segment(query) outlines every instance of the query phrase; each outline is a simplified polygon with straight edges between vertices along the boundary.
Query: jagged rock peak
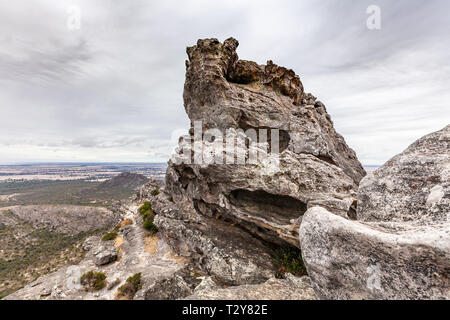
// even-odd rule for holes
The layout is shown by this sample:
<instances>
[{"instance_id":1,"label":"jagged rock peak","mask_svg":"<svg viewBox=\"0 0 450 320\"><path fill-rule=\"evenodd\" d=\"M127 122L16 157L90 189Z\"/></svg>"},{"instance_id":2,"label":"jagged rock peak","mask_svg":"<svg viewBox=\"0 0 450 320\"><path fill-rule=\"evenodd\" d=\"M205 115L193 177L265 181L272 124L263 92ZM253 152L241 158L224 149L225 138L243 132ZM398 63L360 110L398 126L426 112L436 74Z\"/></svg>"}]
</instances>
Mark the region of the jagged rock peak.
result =
<instances>
[{"instance_id":1,"label":"jagged rock peak","mask_svg":"<svg viewBox=\"0 0 450 320\"><path fill-rule=\"evenodd\" d=\"M204 129L217 128L224 131L230 128L241 129L280 129L280 152L288 149L296 154L310 154L342 169L357 185L364 176L365 172L352 149L348 147L342 136L337 133L323 103L310 94L305 92L300 79L293 70L278 66L271 61L263 66L251 61L239 60L236 50L239 42L232 37L222 43L215 39L198 40L197 45L187 48L188 57L184 90L184 105L193 127L195 121L201 121Z\"/></svg>"},{"instance_id":2,"label":"jagged rock peak","mask_svg":"<svg viewBox=\"0 0 450 320\"><path fill-rule=\"evenodd\" d=\"M210 39L198 40L197 45L187 48L187 53L190 60L186 62L187 70L187 79L191 78L196 80L199 76L218 77L223 78L232 83L241 84L263 84L284 95L293 99L292 103L297 106L301 104L302 99L305 95L302 83L293 70L278 66L269 60L265 66L261 66L254 62L245 60L239 60L236 51L239 43L235 38L230 38L221 43L216 38ZM209 61L214 63L198 63L202 61ZM196 68L202 65L202 69Z\"/></svg>"}]
</instances>

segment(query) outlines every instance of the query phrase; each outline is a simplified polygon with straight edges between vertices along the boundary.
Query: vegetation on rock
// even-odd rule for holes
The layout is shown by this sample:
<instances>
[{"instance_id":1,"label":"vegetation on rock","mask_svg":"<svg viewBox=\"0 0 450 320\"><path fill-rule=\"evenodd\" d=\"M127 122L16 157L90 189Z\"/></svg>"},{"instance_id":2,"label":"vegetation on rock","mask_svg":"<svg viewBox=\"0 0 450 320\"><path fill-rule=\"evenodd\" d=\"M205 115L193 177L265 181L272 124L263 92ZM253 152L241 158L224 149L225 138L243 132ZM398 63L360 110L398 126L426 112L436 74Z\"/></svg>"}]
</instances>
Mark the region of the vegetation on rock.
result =
<instances>
[{"instance_id":1,"label":"vegetation on rock","mask_svg":"<svg viewBox=\"0 0 450 320\"><path fill-rule=\"evenodd\" d=\"M276 252L274 259L274 263L277 269L276 276L278 278L283 278L285 273L291 273L292 275L299 276L307 275L306 268L302 259L301 252L298 248L291 246L287 246L279 248Z\"/></svg>"},{"instance_id":2,"label":"vegetation on rock","mask_svg":"<svg viewBox=\"0 0 450 320\"><path fill-rule=\"evenodd\" d=\"M139 207L138 211L141 213L143 220L143 227L147 230L151 232L153 234L158 232L157 228L154 224L154 217L155 215L150 202L146 201L143 205Z\"/></svg>"},{"instance_id":3,"label":"vegetation on rock","mask_svg":"<svg viewBox=\"0 0 450 320\"><path fill-rule=\"evenodd\" d=\"M119 234L117 234L120 229L120 225L117 225L112 231L104 235L102 239L103 241L107 241L114 240L117 236Z\"/></svg>"},{"instance_id":4,"label":"vegetation on rock","mask_svg":"<svg viewBox=\"0 0 450 320\"><path fill-rule=\"evenodd\" d=\"M160 193L159 189L154 189L149 193L153 196L155 196L159 194Z\"/></svg>"},{"instance_id":5,"label":"vegetation on rock","mask_svg":"<svg viewBox=\"0 0 450 320\"><path fill-rule=\"evenodd\" d=\"M95 272L91 270L81 276L80 281L87 291L97 291L103 289L106 285L106 276L104 273L100 272Z\"/></svg>"},{"instance_id":6,"label":"vegetation on rock","mask_svg":"<svg viewBox=\"0 0 450 320\"><path fill-rule=\"evenodd\" d=\"M125 284L119 287L117 293L117 298L120 299L127 299L131 300L139 289L142 288L141 273L136 273L135 275L131 276L127 279Z\"/></svg>"}]
</instances>

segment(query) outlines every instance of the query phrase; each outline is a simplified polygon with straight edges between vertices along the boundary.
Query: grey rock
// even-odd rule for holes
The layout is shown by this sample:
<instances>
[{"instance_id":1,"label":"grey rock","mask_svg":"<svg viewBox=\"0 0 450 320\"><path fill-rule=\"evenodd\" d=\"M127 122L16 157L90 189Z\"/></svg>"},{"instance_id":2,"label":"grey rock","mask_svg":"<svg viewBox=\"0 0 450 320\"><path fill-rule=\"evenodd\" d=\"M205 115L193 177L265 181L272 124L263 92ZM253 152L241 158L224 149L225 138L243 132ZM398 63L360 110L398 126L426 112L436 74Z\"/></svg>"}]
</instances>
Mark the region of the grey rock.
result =
<instances>
[{"instance_id":1,"label":"grey rock","mask_svg":"<svg viewBox=\"0 0 450 320\"><path fill-rule=\"evenodd\" d=\"M416 141L403 152L390 160L384 165L362 180L358 193L358 221L390 221L394 222L411 221L421 221L421 223L440 223L447 220L450 208L450 125L439 131L428 135Z\"/></svg>"},{"instance_id":2,"label":"grey rock","mask_svg":"<svg viewBox=\"0 0 450 320\"><path fill-rule=\"evenodd\" d=\"M373 174L363 179L358 196L357 221L348 220L319 207L310 208L304 216L300 228L300 242L304 261L318 297L329 299L450 299L450 223L449 219L450 205L449 179L450 157L448 145L450 125L442 130L420 139L409 147L406 151L390 160Z\"/></svg>"},{"instance_id":3,"label":"grey rock","mask_svg":"<svg viewBox=\"0 0 450 320\"><path fill-rule=\"evenodd\" d=\"M114 289L115 287L121 283L121 280L118 278L117 277L114 281L108 284L107 289L110 290Z\"/></svg>"},{"instance_id":4,"label":"grey rock","mask_svg":"<svg viewBox=\"0 0 450 320\"><path fill-rule=\"evenodd\" d=\"M118 252L116 248L111 244L109 245L102 245L95 249L93 253L94 261L95 265L99 266L107 264L113 262L117 260Z\"/></svg>"},{"instance_id":5,"label":"grey rock","mask_svg":"<svg viewBox=\"0 0 450 320\"><path fill-rule=\"evenodd\" d=\"M145 300L173 300L182 298L192 294L192 290L188 284L184 280L180 275L175 275L172 277L155 281L151 286L145 289Z\"/></svg>"},{"instance_id":6,"label":"grey rock","mask_svg":"<svg viewBox=\"0 0 450 320\"><path fill-rule=\"evenodd\" d=\"M192 295L185 298L187 300L316 300L317 298L312 288L308 277L297 278L291 275L290 274L289 279L280 279L272 278L261 284L243 285L219 289L217 288L206 288L202 290L198 290Z\"/></svg>"}]
</instances>

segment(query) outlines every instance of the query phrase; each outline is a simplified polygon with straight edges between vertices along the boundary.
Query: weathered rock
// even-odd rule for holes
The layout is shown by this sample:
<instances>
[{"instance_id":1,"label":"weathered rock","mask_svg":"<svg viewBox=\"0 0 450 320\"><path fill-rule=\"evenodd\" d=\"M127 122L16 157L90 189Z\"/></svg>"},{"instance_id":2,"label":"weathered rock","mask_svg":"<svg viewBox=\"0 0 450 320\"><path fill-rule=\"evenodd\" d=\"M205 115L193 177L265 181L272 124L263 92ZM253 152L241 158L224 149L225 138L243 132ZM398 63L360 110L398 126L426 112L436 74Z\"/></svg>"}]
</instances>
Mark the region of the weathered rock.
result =
<instances>
[{"instance_id":1,"label":"weathered rock","mask_svg":"<svg viewBox=\"0 0 450 320\"><path fill-rule=\"evenodd\" d=\"M450 165L450 157L448 145L450 125L444 129L422 138L410 146L406 151L392 159L362 181L358 197L357 221L350 221L329 212L323 208L315 207L308 210L302 220L300 228L300 240L303 258L317 294L322 298L331 299L450 299L450 223L449 219L450 205L449 171Z\"/></svg>"},{"instance_id":2,"label":"weathered rock","mask_svg":"<svg viewBox=\"0 0 450 320\"><path fill-rule=\"evenodd\" d=\"M274 248L287 245L298 246L298 222L311 202L320 201L332 211L345 216L351 211L350 207L356 198L357 185L365 173L354 152L336 132L323 104L310 94L305 93L299 77L292 71L269 62L264 67L250 61L239 60L236 51L239 42L231 38L222 43L215 39L198 40L197 45L187 49L188 56L184 94L184 105L191 122L190 135L181 138L178 151L169 163L166 175L165 193L150 199L156 215L155 223L166 240L177 253L195 258L207 273L228 284L260 283L272 277L274 273L272 258ZM219 129L228 141L248 141L244 144L236 143L234 153L248 160L251 154L261 153L268 155L243 164L225 164L205 162L201 164L190 164L196 150L202 149L205 154L213 152L218 140L212 129ZM276 138L269 130L267 142L261 141L263 134L259 129L278 130L279 138L279 158L274 144ZM208 130L196 145L190 142L197 136L198 121L202 121L199 129ZM249 138L243 131L253 129L257 135ZM228 155L227 145L223 153Z\"/></svg>"},{"instance_id":3,"label":"weathered rock","mask_svg":"<svg viewBox=\"0 0 450 320\"><path fill-rule=\"evenodd\" d=\"M95 249L94 253L93 251L94 261L95 265L99 266L107 264L113 262L117 260L118 252L116 248L111 244L109 245L102 245Z\"/></svg>"},{"instance_id":4,"label":"weathered rock","mask_svg":"<svg viewBox=\"0 0 450 320\"><path fill-rule=\"evenodd\" d=\"M180 275L175 275L169 278L158 280L145 289L145 300L173 300L182 298L192 294L192 290Z\"/></svg>"},{"instance_id":5,"label":"weathered rock","mask_svg":"<svg viewBox=\"0 0 450 320\"><path fill-rule=\"evenodd\" d=\"M216 288L207 288L202 290L198 290L192 295L184 298L188 300L315 300L317 299L308 277L297 278L287 273L286 279L280 279L272 278L262 284L244 285L220 289Z\"/></svg>"},{"instance_id":6,"label":"weathered rock","mask_svg":"<svg viewBox=\"0 0 450 320\"><path fill-rule=\"evenodd\" d=\"M249 61L239 60L236 51L238 41L230 37L222 44L216 39L198 40L197 45L187 48L188 57L184 93L184 105L191 122L201 120L205 128L217 128L224 130L231 128L241 128L245 130L251 128L275 128L280 130L280 152L287 148L297 154L311 154L339 167L358 184L365 173L354 152L346 144L342 136L337 134L323 104L311 95L305 93L299 77L291 70L276 65L269 61L264 67Z\"/></svg>"},{"instance_id":7,"label":"weathered rock","mask_svg":"<svg viewBox=\"0 0 450 320\"><path fill-rule=\"evenodd\" d=\"M363 180L358 191L358 220L365 221L390 221L394 222L411 221L420 221L420 223L441 223L449 219L450 199L450 125L440 131L430 134L418 140L401 153L390 160Z\"/></svg>"}]
</instances>

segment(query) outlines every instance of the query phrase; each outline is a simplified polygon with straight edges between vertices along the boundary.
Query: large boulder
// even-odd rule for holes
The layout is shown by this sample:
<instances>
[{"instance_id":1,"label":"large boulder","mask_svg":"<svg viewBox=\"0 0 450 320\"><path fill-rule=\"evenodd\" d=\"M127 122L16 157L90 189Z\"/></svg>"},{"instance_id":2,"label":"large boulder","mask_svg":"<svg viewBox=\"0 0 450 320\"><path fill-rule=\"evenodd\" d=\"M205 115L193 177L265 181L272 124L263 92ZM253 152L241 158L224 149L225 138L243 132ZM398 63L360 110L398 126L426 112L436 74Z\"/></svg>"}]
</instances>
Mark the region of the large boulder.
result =
<instances>
[{"instance_id":1,"label":"large boulder","mask_svg":"<svg viewBox=\"0 0 450 320\"><path fill-rule=\"evenodd\" d=\"M191 122L189 134L181 138L178 150L169 162L164 192L157 196L150 196L153 208L156 214L155 223L167 241L177 253L195 258L208 273L229 284L260 283L272 277L274 272L271 256L276 248L288 245L298 247L298 225L307 208L319 203L333 212L345 217L354 216L357 186L365 173L355 154L336 131L324 105L310 94L305 93L300 78L292 71L268 61L266 66L238 59L236 51L238 41L230 37L222 43L215 39L198 40L197 45L187 48L189 59L186 63L186 80L184 90L184 105ZM206 156L213 154L222 158L224 163L208 161ZM230 163L228 141L235 143ZM196 161L199 149L203 161ZM226 147L217 153L217 145ZM266 156L250 159L254 154Z\"/></svg>"},{"instance_id":2,"label":"large boulder","mask_svg":"<svg viewBox=\"0 0 450 320\"><path fill-rule=\"evenodd\" d=\"M336 215L320 207L312 208L306 212L300 227L300 240L303 258L317 294L322 298L331 299L450 299L450 185L449 181L450 173L450 125L442 130L421 138L402 153L362 180L358 196L357 222Z\"/></svg>"},{"instance_id":3,"label":"large boulder","mask_svg":"<svg viewBox=\"0 0 450 320\"><path fill-rule=\"evenodd\" d=\"M108 244L99 246L94 250L93 255L95 265L99 266L108 264L117 260L118 256L118 250L114 247L112 243L108 243Z\"/></svg>"}]
</instances>

